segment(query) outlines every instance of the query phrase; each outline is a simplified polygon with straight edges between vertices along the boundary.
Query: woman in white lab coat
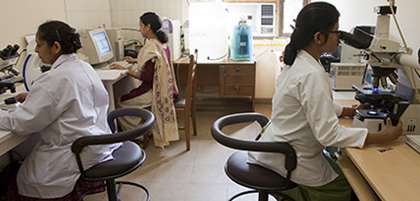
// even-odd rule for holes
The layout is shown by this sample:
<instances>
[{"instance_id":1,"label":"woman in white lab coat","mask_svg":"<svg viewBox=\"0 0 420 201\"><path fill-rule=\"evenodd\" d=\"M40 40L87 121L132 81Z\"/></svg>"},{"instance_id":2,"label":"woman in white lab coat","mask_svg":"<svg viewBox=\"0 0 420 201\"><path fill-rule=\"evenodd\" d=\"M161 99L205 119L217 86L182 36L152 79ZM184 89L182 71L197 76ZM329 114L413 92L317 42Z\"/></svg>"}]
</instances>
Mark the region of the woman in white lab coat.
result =
<instances>
[{"instance_id":1,"label":"woman in white lab coat","mask_svg":"<svg viewBox=\"0 0 420 201\"><path fill-rule=\"evenodd\" d=\"M176 82L173 67L171 60L169 48L166 44L168 41L168 36L161 30L162 22L158 15L152 12L145 12L140 18L139 22L141 35L148 40L139 53L137 59L126 57L126 61L133 63L137 63L138 67L138 71L128 70L128 74L142 82L139 86L128 93L121 96L117 103L118 108L135 107L145 108L150 107L156 118L156 123L152 131L155 146L162 147L169 145L169 141L175 141L179 139L178 128L174 104L173 100L178 96L178 91L176 87ZM124 130L128 130L140 124L140 118L127 116L118 119L120 127ZM126 69L118 65L114 65L114 69Z\"/></svg>"},{"instance_id":2,"label":"woman in white lab coat","mask_svg":"<svg viewBox=\"0 0 420 201\"><path fill-rule=\"evenodd\" d=\"M72 192L80 175L75 157L71 150L72 143L77 139L84 136L100 135L111 133L106 120L108 107L108 95L99 77L88 63L79 60L75 52L81 47L80 36L68 25L60 21L49 21L39 26L36 36L37 45L35 49L43 63L52 65L51 70L40 75L34 82L29 93L18 94L17 98L24 102L13 111L0 111L0 129L12 131L15 135L30 135L39 132L41 139L40 145L34 148L30 155L25 159L18 172L16 179L18 194L13 195L13 188L8 195L11 200L25 200L29 198L43 199L76 200L81 198L72 197ZM81 156L85 169L89 168L98 163L112 159L111 153L122 144L107 145L85 147Z\"/></svg>"},{"instance_id":3,"label":"woman in white lab coat","mask_svg":"<svg viewBox=\"0 0 420 201\"><path fill-rule=\"evenodd\" d=\"M330 4L323 2L315 2L307 5L301 10L296 19L296 25L290 41L285 50L284 61L286 66L279 76L274 97L273 96L271 123L267 127L260 140L265 141L279 141L288 142L295 149L297 156L297 168L292 172L291 180L299 184L295 189L281 192L299 201L311 200L340 201L348 201L351 197L351 189L337 164L323 155L323 148L328 146L349 147L362 147L367 144L388 142L397 139L402 133L401 121L397 126L392 126L389 119L384 131L377 133L370 133L364 128L349 128L339 125L337 116L340 112L335 112L332 96L332 85L330 80L319 60L320 56L326 52L334 52L339 42L340 33L338 27L339 12ZM284 155L272 153L249 152L249 162L259 164L285 176ZM347 114L350 111L342 111Z\"/></svg>"}]
</instances>

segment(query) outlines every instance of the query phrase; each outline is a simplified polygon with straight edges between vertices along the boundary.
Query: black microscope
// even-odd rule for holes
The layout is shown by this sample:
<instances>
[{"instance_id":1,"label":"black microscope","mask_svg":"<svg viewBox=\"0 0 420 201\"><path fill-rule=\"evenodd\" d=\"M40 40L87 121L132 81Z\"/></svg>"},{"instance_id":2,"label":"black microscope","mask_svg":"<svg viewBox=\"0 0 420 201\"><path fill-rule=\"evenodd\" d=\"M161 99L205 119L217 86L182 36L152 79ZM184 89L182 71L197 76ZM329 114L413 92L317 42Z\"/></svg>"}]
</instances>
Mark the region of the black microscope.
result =
<instances>
[{"instance_id":1,"label":"black microscope","mask_svg":"<svg viewBox=\"0 0 420 201\"><path fill-rule=\"evenodd\" d=\"M18 69L15 68L16 62L20 55L17 51L18 51L19 47L19 45L15 44L14 46L10 45L1 50L0 51L0 71L4 74L0 76L0 94L1 94L5 93L8 89L13 93L17 92L16 91L15 84L20 82L24 82L22 77L18 77L19 73L20 73Z\"/></svg>"}]
</instances>

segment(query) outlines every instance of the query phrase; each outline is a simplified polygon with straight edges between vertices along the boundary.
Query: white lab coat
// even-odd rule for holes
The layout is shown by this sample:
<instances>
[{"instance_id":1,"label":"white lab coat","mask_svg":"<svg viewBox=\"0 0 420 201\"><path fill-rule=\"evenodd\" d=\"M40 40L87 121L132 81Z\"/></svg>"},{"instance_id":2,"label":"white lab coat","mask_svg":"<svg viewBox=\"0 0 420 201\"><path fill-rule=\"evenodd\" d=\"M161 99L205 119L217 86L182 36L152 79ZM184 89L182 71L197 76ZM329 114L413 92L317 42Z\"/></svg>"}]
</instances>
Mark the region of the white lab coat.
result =
<instances>
[{"instance_id":1,"label":"white lab coat","mask_svg":"<svg viewBox=\"0 0 420 201\"><path fill-rule=\"evenodd\" d=\"M273 109L271 119L272 123L268 126L260 140L263 141L276 141L289 142L295 150L298 158L297 168L292 172L291 179L296 183L309 186L322 186L334 180L338 175L328 163L323 154L323 148L326 146L336 146L345 147L350 146L359 147L363 147L365 139L367 135L367 129L361 128L347 128L338 124L338 120L336 112L341 114L341 108L335 108L333 103L332 94L332 83L321 64L305 51L301 50L298 54L293 66L287 66L279 76L277 83L275 94L272 101L272 107ZM256 163L273 170L283 176L286 176L286 170L284 167L284 155L273 153L249 152L249 162Z\"/></svg>"},{"instance_id":2,"label":"white lab coat","mask_svg":"<svg viewBox=\"0 0 420 201\"><path fill-rule=\"evenodd\" d=\"M80 175L74 155L71 151L71 145L77 139L84 136L107 134L111 133L106 121L107 111L109 103L108 95L100 79L91 66L77 58L76 54L60 55L52 66L51 70L40 75L35 81L24 103L13 111L0 111L0 129L9 130L18 135L27 135L40 132L41 142L24 161L17 175L17 181L19 194L29 197L44 198L56 198L64 196L72 191L74 186ZM85 170L100 162L112 159L111 152L122 144L92 146L85 148L82 152L81 157Z\"/></svg>"}]
</instances>

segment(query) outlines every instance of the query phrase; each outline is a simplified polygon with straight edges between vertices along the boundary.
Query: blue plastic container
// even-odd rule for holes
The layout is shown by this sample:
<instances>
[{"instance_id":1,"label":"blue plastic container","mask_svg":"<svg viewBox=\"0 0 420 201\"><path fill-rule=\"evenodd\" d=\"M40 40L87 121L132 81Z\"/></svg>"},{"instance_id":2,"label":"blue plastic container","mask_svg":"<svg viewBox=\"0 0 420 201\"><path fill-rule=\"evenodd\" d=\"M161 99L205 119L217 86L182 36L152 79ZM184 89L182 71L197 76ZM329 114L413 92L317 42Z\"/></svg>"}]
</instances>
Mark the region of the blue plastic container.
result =
<instances>
[{"instance_id":1,"label":"blue plastic container","mask_svg":"<svg viewBox=\"0 0 420 201\"><path fill-rule=\"evenodd\" d=\"M235 26L234 29L233 35L231 39L231 59L234 60L252 60L253 54L252 33L252 26L240 25L239 26Z\"/></svg>"}]
</instances>

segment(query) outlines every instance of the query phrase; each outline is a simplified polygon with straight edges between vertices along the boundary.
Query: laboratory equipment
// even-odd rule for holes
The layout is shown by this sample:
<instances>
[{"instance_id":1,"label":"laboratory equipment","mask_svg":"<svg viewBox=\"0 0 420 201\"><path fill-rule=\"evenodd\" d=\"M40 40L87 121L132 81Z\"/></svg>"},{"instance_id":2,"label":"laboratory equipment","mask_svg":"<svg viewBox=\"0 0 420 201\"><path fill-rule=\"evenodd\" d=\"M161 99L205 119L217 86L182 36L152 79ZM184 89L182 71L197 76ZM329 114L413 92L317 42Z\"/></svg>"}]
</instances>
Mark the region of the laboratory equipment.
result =
<instances>
[{"instance_id":1,"label":"laboratory equipment","mask_svg":"<svg viewBox=\"0 0 420 201\"><path fill-rule=\"evenodd\" d=\"M97 29L93 30L83 30L79 31L80 37L81 35L82 43L83 47L80 49L80 53L81 52L89 58L89 63L93 65L102 63L106 62L110 60L114 57L113 50L111 45L110 40L105 30L103 29Z\"/></svg>"},{"instance_id":2,"label":"laboratory equipment","mask_svg":"<svg viewBox=\"0 0 420 201\"><path fill-rule=\"evenodd\" d=\"M234 26L234 29L233 34L231 40L231 59L234 60L252 60L253 56L253 51L252 46L253 48L252 39L252 27L247 25L246 20L242 19L237 26Z\"/></svg>"},{"instance_id":3,"label":"laboratory equipment","mask_svg":"<svg viewBox=\"0 0 420 201\"><path fill-rule=\"evenodd\" d=\"M20 104L15 97L9 97L11 98L7 98L3 101L0 101L0 109L3 110L13 110L17 108Z\"/></svg>"},{"instance_id":4,"label":"laboratory equipment","mask_svg":"<svg viewBox=\"0 0 420 201\"><path fill-rule=\"evenodd\" d=\"M353 90L352 85L356 83L360 84L362 81L365 69L366 64L360 63L331 63L331 66L330 75L333 82L333 90L338 91Z\"/></svg>"},{"instance_id":5,"label":"laboratory equipment","mask_svg":"<svg viewBox=\"0 0 420 201\"><path fill-rule=\"evenodd\" d=\"M216 2L191 2L189 8L189 49L193 50L197 49L200 53L198 55L197 62L200 63L210 60L221 59L228 55L229 47L228 43L227 14L225 4Z\"/></svg>"},{"instance_id":6,"label":"laboratory equipment","mask_svg":"<svg viewBox=\"0 0 420 201\"><path fill-rule=\"evenodd\" d=\"M112 28L108 28L106 29L105 30L107 35L109 39L109 44L110 42L113 52L114 56L112 60L113 61L120 61L124 59L124 40L121 29Z\"/></svg>"},{"instance_id":7,"label":"laboratory equipment","mask_svg":"<svg viewBox=\"0 0 420 201\"><path fill-rule=\"evenodd\" d=\"M162 23L162 30L167 34L168 38L168 40L167 44L169 47L171 54L172 59L175 60L179 59L181 56L181 32L180 27L181 29L181 24L179 20L172 20L167 18L163 18Z\"/></svg>"},{"instance_id":8,"label":"laboratory equipment","mask_svg":"<svg viewBox=\"0 0 420 201\"><path fill-rule=\"evenodd\" d=\"M356 116L353 120L353 126L358 127L375 128L380 131L383 127L384 118L389 117L393 120L393 124L397 123L399 118L403 124L403 134L420 134L419 129L420 125L419 116L420 108L418 90L420 83L420 77L418 71L420 68L417 57L411 55L412 51L404 44L406 50L400 50L400 43L389 39L389 23L391 14L395 16L396 8L394 1L390 1L390 6L380 6L374 9L378 15L377 20L375 34L371 35L362 29L355 28L352 33L341 32L340 39L344 42L358 49L363 49L367 63L372 67L372 74L373 80L372 87L357 86L353 87L357 90L356 99L363 103L371 104L371 108L367 110L358 110ZM388 80L396 85L395 89L388 88ZM365 121L365 119L370 119L370 121Z\"/></svg>"},{"instance_id":9,"label":"laboratory equipment","mask_svg":"<svg viewBox=\"0 0 420 201\"><path fill-rule=\"evenodd\" d=\"M37 53L35 51L36 41L35 43L35 38L32 38L32 39L28 44L26 48L26 55L24 55L24 61L22 67L22 69L23 83L26 91L30 91L31 86L32 86L35 79L44 72L49 70L52 66L50 65L43 64Z\"/></svg>"},{"instance_id":10,"label":"laboratory equipment","mask_svg":"<svg viewBox=\"0 0 420 201\"><path fill-rule=\"evenodd\" d=\"M16 83L21 82L24 80L20 77L17 76L20 74L19 70L15 68L15 66L16 62L20 55L17 51L18 51L19 47L19 45L15 44L14 46L10 45L1 50L0 51L0 70L3 74L0 78L0 94L1 94L5 93L8 88L12 93L16 92L15 85Z\"/></svg>"}]
</instances>

